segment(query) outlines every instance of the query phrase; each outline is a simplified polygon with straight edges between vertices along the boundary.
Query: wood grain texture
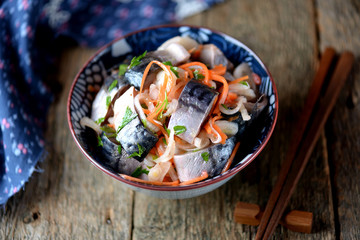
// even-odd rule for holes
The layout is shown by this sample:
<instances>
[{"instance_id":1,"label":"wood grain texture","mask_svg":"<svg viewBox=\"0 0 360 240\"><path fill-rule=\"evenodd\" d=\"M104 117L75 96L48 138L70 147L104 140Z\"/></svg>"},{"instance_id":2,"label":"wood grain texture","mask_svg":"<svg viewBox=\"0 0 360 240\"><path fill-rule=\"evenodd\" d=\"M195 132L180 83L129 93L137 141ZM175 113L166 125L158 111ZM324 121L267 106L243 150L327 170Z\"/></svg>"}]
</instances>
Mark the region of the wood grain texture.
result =
<instances>
[{"instance_id":1,"label":"wood grain texture","mask_svg":"<svg viewBox=\"0 0 360 240\"><path fill-rule=\"evenodd\" d=\"M356 1L314 0L299 1L276 0L272 1L228 0L200 14L186 19L183 23L206 26L227 33L243 42L255 51L269 68L275 80L279 92L280 104L279 118L274 134L266 148L253 163L226 184L213 192L193 199L179 200L166 200L154 198L129 190L94 167L83 156L70 135L66 119L66 100L72 80L84 62L95 50L78 48L68 50L62 56L58 79L62 87L61 93L52 106L48 121L49 125L47 136L49 155L39 166L44 172L34 174L24 190L12 198L0 214L0 239L254 239L257 228L235 223L233 216L235 206L238 201L256 203L264 207L272 189L288 146L288 141L303 104L318 63L318 52L330 44L340 49L349 48L355 51L359 60L359 50L359 5ZM347 84L334 111L327 131L323 134L287 208L313 212L314 216L314 228L311 234L295 233L279 226L272 239L334 239L341 236L344 240L359 238L359 163L359 91L359 61L350 80ZM329 168L329 162L335 166ZM335 176L330 178L332 171ZM335 202L333 207L333 194Z\"/></svg>"},{"instance_id":2,"label":"wood grain texture","mask_svg":"<svg viewBox=\"0 0 360 240\"><path fill-rule=\"evenodd\" d=\"M73 140L68 128L66 112L66 104L69 90L73 79L80 68L95 51L77 48L67 51L63 54L58 77L63 89L60 95L55 101L49 113L47 137L49 156L39 166L41 173L34 174L26 187L26 191L13 197L2 212L0 223L0 239L130 239L131 233L133 193L114 180L103 174L97 169L83 156Z\"/></svg>"},{"instance_id":3,"label":"wood grain texture","mask_svg":"<svg viewBox=\"0 0 360 240\"><path fill-rule=\"evenodd\" d=\"M352 74L348 80L333 112L332 119L328 122L327 133L329 156L333 179L333 190L335 206L334 212L337 216L338 220L337 225L337 237L344 239L360 239L360 200L360 177L360 138L359 139L360 131L359 123L360 115L360 104L359 102L360 90L360 5L358 1L339 1L331 0L329 1L317 0L318 11L319 33L321 50L329 45L333 45L338 51L349 50L353 52L357 60L353 69Z\"/></svg>"}]
</instances>

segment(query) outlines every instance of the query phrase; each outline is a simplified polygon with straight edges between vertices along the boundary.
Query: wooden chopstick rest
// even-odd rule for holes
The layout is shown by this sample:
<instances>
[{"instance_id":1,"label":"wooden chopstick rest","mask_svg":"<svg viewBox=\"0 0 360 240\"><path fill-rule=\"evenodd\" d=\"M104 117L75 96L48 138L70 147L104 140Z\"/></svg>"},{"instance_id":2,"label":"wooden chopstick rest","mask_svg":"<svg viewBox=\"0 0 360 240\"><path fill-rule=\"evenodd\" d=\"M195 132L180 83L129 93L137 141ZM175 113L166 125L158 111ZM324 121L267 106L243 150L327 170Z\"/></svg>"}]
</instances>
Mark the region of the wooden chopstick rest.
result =
<instances>
[{"instance_id":1,"label":"wooden chopstick rest","mask_svg":"<svg viewBox=\"0 0 360 240\"><path fill-rule=\"evenodd\" d=\"M311 233L312 226L313 220L313 214L310 212L300 211L296 210L292 210L287 214L280 219L280 224L285 227L292 231L296 232ZM235 209L234 214L234 218L237 223L245 224L247 225L258 226L260 222L263 212L257 204L254 204L242 202L238 202Z\"/></svg>"}]
</instances>

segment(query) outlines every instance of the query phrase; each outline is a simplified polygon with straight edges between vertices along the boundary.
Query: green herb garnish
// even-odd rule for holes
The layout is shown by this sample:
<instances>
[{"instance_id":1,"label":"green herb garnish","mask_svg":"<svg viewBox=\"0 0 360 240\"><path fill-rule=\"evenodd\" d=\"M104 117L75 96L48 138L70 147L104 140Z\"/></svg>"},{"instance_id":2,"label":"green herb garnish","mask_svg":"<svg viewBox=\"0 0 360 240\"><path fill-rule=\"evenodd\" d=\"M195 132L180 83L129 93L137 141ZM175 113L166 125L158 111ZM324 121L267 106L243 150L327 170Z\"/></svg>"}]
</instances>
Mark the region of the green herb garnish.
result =
<instances>
[{"instance_id":1,"label":"green herb garnish","mask_svg":"<svg viewBox=\"0 0 360 240\"><path fill-rule=\"evenodd\" d=\"M152 160L157 160L155 159L160 158L156 155L155 154L152 158Z\"/></svg>"},{"instance_id":2,"label":"green herb garnish","mask_svg":"<svg viewBox=\"0 0 360 240\"><path fill-rule=\"evenodd\" d=\"M118 75L119 77L124 75L126 73L128 65L126 64L120 64L119 69Z\"/></svg>"},{"instance_id":3,"label":"green herb garnish","mask_svg":"<svg viewBox=\"0 0 360 240\"><path fill-rule=\"evenodd\" d=\"M98 135L97 138L98 142L98 146L101 146L102 148L103 144L101 137Z\"/></svg>"},{"instance_id":4,"label":"green herb garnish","mask_svg":"<svg viewBox=\"0 0 360 240\"><path fill-rule=\"evenodd\" d=\"M99 118L96 122L95 120L95 123L100 124L105 120L104 116L103 118Z\"/></svg>"},{"instance_id":5,"label":"green herb garnish","mask_svg":"<svg viewBox=\"0 0 360 240\"><path fill-rule=\"evenodd\" d=\"M138 149L140 151L132 153L128 158L137 156L140 157L141 157L141 156L143 153L145 149L146 148L142 147L139 143L138 145L137 143Z\"/></svg>"},{"instance_id":6,"label":"green herb garnish","mask_svg":"<svg viewBox=\"0 0 360 240\"><path fill-rule=\"evenodd\" d=\"M158 118L158 120L162 119L164 110L166 110L167 107L169 103L168 102L167 94L165 90L165 98L157 112L159 115ZM160 115L159 113L160 109L161 110Z\"/></svg>"},{"instance_id":7,"label":"green herb garnish","mask_svg":"<svg viewBox=\"0 0 360 240\"><path fill-rule=\"evenodd\" d=\"M111 96L107 96L106 100L106 104L107 108L110 106L111 100Z\"/></svg>"},{"instance_id":8,"label":"green herb garnish","mask_svg":"<svg viewBox=\"0 0 360 240\"><path fill-rule=\"evenodd\" d=\"M121 145L119 145L117 149L119 154L121 154L122 150Z\"/></svg>"},{"instance_id":9,"label":"green herb garnish","mask_svg":"<svg viewBox=\"0 0 360 240\"><path fill-rule=\"evenodd\" d=\"M201 156L206 163L209 159L209 153L207 152L203 152L201 155Z\"/></svg>"},{"instance_id":10,"label":"green herb garnish","mask_svg":"<svg viewBox=\"0 0 360 240\"><path fill-rule=\"evenodd\" d=\"M249 85L247 81L243 80L244 81L241 81L238 83L246 86L249 87Z\"/></svg>"},{"instance_id":11,"label":"green herb garnish","mask_svg":"<svg viewBox=\"0 0 360 240\"><path fill-rule=\"evenodd\" d=\"M179 78L179 74L177 70L178 68L173 66L171 62L169 61L163 62L164 65L166 65L170 66L170 70L174 73L177 78Z\"/></svg>"},{"instance_id":12,"label":"green herb garnish","mask_svg":"<svg viewBox=\"0 0 360 240\"><path fill-rule=\"evenodd\" d=\"M132 111L129 106L127 106L124 117L123 116L122 122L118 128L117 131L118 134L122 128L123 128L137 116L137 114L132 112Z\"/></svg>"},{"instance_id":13,"label":"green herb garnish","mask_svg":"<svg viewBox=\"0 0 360 240\"><path fill-rule=\"evenodd\" d=\"M167 145L166 138L162 138L164 144Z\"/></svg>"},{"instance_id":14,"label":"green herb garnish","mask_svg":"<svg viewBox=\"0 0 360 240\"><path fill-rule=\"evenodd\" d=\"M175 135L178 135L185 132L186 131L186 127L184 126L176 125L178 126L174 126Z\"/></svg>"},{"instance_id":15,"label":"green herb garnish","mask_svg":"<svg viewBox=\"0 0 360 240\"><path fill-rule=\"evenodd\" d=\"M149 173L149 171L145 169L141 169L143 168L140 166L130 175L133 177L139 177L142 173L147 174Z\"/></svg>"},{"instance_id":16,"label":"green herb garnish","mask_svg":"<svg viewBox=\"0 0 360 240\"><path fill-rule=\"evenodd\" d=\"M169 136L170 134L170 129L169 129L164 125L163 124L164 128L168 134Z\"/></svg>"},{"instance_id":17,"label":"green herb garnish","mask_svg":"<svg viewBox=\"0 0 360 240\"><path fill-rule=\"evenodd\" d=\"M195 79L200 80L204 79L206 77L202 74L197 70L196 70L193 72Z\"/></svg>"},{"instance_id":18,"label":"green herb garnish","mask_svg":"<svg viewBox=\"0 0 360 240\"><path fill-rule=\"evenodd\" d=\"M197 152L201 149L195 149L191 152Z\"/></svg>"},{"instance_id":19,"label":"green herb garnish","mask_svg":"<svg viewBox=\"0 0 360 240\"><path fill-rule=\"evenodd\" d=\"M144 53L137 57L134 57L131 61L129 68L130 69L140 64L142 58L144 58L147 52L146 50Z\"/></svg>"},{"instance_id":20,"label":"green herb garnish","mask_svg":"<svg viewBox=\"0 0 360 240\"><path fill-rule=\"evenodd\" d=\"M230 110L229 109L225 104L221 104L221 106L223 106L226 110Z\"/></svg>"},{"instance_id":21,"label":"green herb garnish","mask_svg":"<svg viewBox=\"0 0 360 240\"><path fill-rule=\"evenodd\" d=\"M147 123L145 119L143 119L141 120L145 128L147 128Z\"/></svg>"},{"instance_id":22,"label":"green herb garnish","mask_svg":"<svg viewBox=\"0 0 360 240\"><path fill-rule=\"evenodd\" d=\"M108 92L112 91L111 90L115 88L118 82L116 79L111 83L111 84L108 89Z\"/></svg>"},{"instance_id":23,"label":"green herb garnish","mask_svg":"<svg viewBox=\"0 0 360 240\"><path fill-rule=\"evenodd\" d=\"M99 128L106 133L116 133L116 130L112 128L107 125L105 125Z\"/></svg>"}]
</instances>

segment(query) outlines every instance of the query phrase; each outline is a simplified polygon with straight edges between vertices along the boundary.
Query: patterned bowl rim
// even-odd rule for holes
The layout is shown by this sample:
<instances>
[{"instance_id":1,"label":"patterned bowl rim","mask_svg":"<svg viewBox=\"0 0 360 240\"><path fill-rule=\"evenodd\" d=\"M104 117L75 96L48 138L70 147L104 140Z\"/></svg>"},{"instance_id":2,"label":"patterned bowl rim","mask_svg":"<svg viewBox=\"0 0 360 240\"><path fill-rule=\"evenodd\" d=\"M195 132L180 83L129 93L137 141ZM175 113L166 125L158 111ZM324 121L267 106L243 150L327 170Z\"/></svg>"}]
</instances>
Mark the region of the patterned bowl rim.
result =
<instances>
[{"instance_id":1,"label":"patterned bowl rim","mask_svg":"<svg viewBox=\"0 0 360 240\"><path fill-rule=\"evenodd\" d=\"M141 29L130 33L115 39L102 47L84 64L77 74L71 86L67 102L67 112L68 124L73 138L81 151L91 163L103 172L112 177L126 184L128 184L134 187L150 190L161 191L180 191L196 189L205 187L215 183L217 183L230 178L243 169L257 157L267 144L274 130L277 121L279 104L278 101L278 94L276 86L272 76L270 72L266 66L254 51L249 48L243 43L236 39L222 32L206 27L184 24L166 24L164 25L159 25ZM155 29L164 28L179 28L182 27L188 27L198 29L206 29L217 34L231 39L235 42L245 46L247 51L249 51L264 68L269 77L269 78L272 83L272 88L274 92L275 98L274 118L265 138L260 145L244 162L222 174L200 182L183 186L162 186L152 185L131 181L123 178L119 175L113 173L107 169L90 156L82 147L75 133L71 120L70 102L72 97L74 88L80 75L89 63L103 51L121 39L125 39L132 35Z\"/></svg>"}]
</instances>

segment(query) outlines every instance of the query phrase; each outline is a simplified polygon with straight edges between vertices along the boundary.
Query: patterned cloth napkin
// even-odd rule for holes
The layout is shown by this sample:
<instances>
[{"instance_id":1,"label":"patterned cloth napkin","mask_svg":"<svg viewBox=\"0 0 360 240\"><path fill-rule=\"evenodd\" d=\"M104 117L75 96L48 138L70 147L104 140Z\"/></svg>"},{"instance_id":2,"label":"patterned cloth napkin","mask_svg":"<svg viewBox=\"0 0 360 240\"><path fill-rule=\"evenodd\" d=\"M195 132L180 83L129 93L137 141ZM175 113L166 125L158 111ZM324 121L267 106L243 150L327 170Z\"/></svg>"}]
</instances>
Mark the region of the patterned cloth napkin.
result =
<instances>
[{"instance_id":1,"label":"patterned cloth napkin","mask_svg":"<svg viewBox=\"0 0 360 240\"><path fill-rule=\"evenodd\" d=\"M210 6L224 0L94 0L90 1L70 0L52 0L48 1L36 0L6 0L0 2L0 155L0 205L5 204L8 199L22 188L35 169L37 162L45 157L46 153L44 149L45 142L44 133L47 109L51 103L53 95L44 82L44 78L48 74L45 70L55 66L57 44L57 39L62 35L73 39L79 44L84 46L99 47L116 38L135 30L150 26L172 22L206 9Z\"/></svg>"}]
</instances>

